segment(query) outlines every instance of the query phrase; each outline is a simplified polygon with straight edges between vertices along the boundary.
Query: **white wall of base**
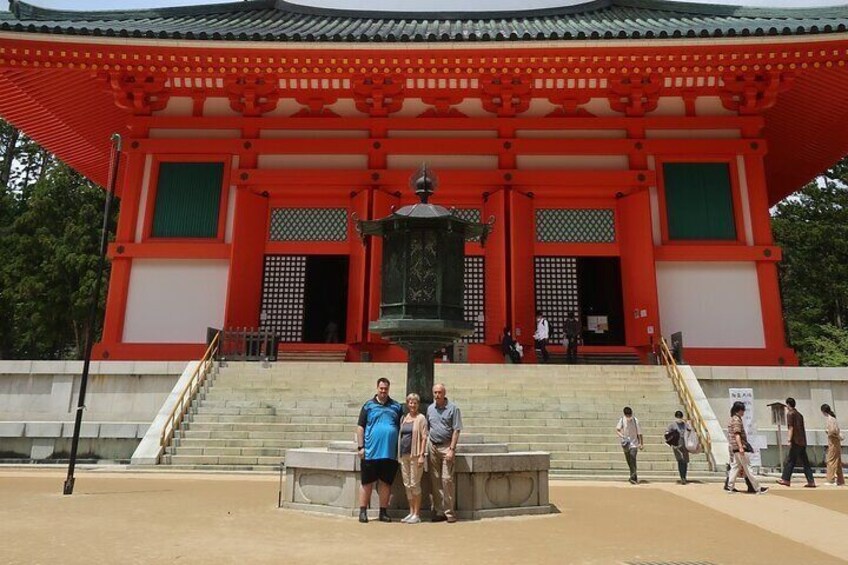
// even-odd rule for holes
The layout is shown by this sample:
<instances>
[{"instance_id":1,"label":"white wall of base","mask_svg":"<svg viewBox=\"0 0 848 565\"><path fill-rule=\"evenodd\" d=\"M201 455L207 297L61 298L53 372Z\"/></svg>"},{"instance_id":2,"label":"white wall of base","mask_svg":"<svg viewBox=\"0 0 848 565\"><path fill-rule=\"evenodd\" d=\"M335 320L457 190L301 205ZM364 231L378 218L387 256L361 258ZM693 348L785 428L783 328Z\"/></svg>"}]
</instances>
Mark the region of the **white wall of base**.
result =
<instances>
[{"instance_id":1,"label":"white wall of base","mask_svg":"<svg viewBox=\"0 0 848 565\"><path fill-rule=\"evenodd\" d=\"M758 279L755 262L658 262L656 266L658 292L660 307L660 322L665 336L682 330L685 346L703 348L764 348L765 344Z\"/></svg>"}]
</instances>

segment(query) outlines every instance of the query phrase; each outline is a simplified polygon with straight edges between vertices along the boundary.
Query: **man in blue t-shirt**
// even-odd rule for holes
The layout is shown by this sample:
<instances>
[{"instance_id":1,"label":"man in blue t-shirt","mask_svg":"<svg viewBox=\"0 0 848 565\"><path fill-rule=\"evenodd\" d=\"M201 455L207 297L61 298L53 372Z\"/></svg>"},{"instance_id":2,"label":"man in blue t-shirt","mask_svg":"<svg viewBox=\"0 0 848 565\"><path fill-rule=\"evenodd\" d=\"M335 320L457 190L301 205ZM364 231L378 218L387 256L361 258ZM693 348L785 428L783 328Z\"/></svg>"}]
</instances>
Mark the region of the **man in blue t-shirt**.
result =
<instances>
[{"instance_id":1,"label":"man in blue t-shirt","mask_svg":"<svg viewBox=\"0 0 848 565\"><path fill-rule=\"evenodd\" d=\"M389 397L390 381L384 377L377 380L377 394L363 405L359 416L357 432L357 443L358 453L361 460L360 523L368 523L367 509L374 483L379 481L378 490L380 503L379 520L383 522L392 522L387 513L391 487L398 470L397 449L400 424L403 409L402 405Z\"/></svg>"}]
</instances>

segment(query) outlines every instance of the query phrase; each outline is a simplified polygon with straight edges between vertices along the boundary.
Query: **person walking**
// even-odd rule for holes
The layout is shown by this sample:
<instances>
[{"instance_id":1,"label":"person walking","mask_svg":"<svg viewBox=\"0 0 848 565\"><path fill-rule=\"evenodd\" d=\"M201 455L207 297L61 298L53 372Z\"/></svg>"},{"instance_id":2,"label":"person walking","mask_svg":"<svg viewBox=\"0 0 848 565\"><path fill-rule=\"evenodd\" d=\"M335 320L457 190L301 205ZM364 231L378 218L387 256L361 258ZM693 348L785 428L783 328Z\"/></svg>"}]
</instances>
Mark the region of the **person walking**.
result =
<instances>
[{"instance_id":1,"label":"person walking","mask_svg":"<svg viewBox=\"0 0 848 565\"><path fill-rule=\"evenodd\" d=\"M834 412L828 404L822 404L820 409L826 420L826 432L828 440L828 449L826 455L826 472L827 482L834 485L841 486L845 486L844 472L841 458L842 452L841 441L842 439L837 419Z\"/></svg>"},{"instance_id":2,"label":"person walking","mask_svg":"<svg viewBox=\"0 0 848 565\"><path fill-rule=\"evenodd\" d=\"M756 493L763 494L767 492L769 488L760 486L751 469L747 453L751 451L743 421L745 406L744 402L736 401L731 408L731 418L728 424L728 437L731 460L731 466L727 484L727 491L731 494L738 492L735 487L736 480L743 471L748 480Z\"/></svg>"},{"instance_id":3,"label":"person walking","mask_svg":"<svg viewBox=\"0 0 848 565\"><path fill-rule=\"evenodd\" d=\"M796 400L790 396L786 401L786 419L788 431L788 440L789 452L785 461L782 477L775 482L789 488L796 464L800 461L807 481L804 488L815 488L816 486L811 466L806 451L807 444L804 417L796 408Z\"/></svg>"},{"instance_id":4,"label":"person walking","mask_svg":"<svg viewBox=\"0 0 848 565\"><path fill-rule=\"evenodd\" d=\"M681 484L687 484L687 475L689 459L689 452L686 446L686 434L693 431L690 424L684 420L682 411L676 411L674 415L676 419L668 427L664 435L666 443L671 446L676 460Z\"/></svg>"},{"instance_id":5,"label":"person walking","mask_svg":"<svg viewBox=\"0 0 848 565\"><path fill-rule=\"evenodd\" d=\"M534 335L535 348L539 354L542 363L548 363L549 359L549 354L547 350L547 346L550 328L547 320L544 316L541 311L536 311L536 329Z\"/></svg>"},{"instance_id":6,"label":"person walking","mask_svg":"<svg viewBox=\"0 0 848 565\"><path fill-rule=\"evenodd\" d=\"M431 481L433 504L433 522L456 522L453 472L454 468L456 448L462 428L461 410L447 398L445 384L439 383L432 388L434 401L427 409L427 420L429 427L429 470Z\"/></svg>"},{"instance_id":7,"label":"person walking","mask_svg":"<svg viewBox=\"0 0 848 565\"><path fill-rule=\"evenodd\" d=\"M577 349L581 338L582 328L575 312L571 312L565 321L564 328L564 334L566 342L566 362L569 364L577 364Z\"/></svg>"},{"instance_id":8,"label":"person walking","mask_svg":"<svg viewBox=\"0 0 848 565\"><path fill-rule=\"evenodd\" d=\"M367 511L374 484L378 482L379 508L379 521L392 522L387 512L391 490L391 486L398 471L397 448L402 406L389 396L390 382L385 377L377 380L377 392L374 397L366 402L360 410L356 435L359 456L361 460L361 481L359 522L368 523Z\"/></svg>"},{"instance_id":9,"label":"person walking","mask_svg":"<svg viewBox=\"0 0 848 565\"><path fill-rule=\"evenodd\" d=\"M419 412L420 402L420 396L415 393L409 393L406 398L406 403L408 411L401 421L398 450L400 457L401 469L403 482L409 504L410 512L401 522L411 524L420 523L421 492L421 481L425 466L425 458L427 450L428 432L426 417Z\"/></svg>"},{"instance_id":10,"label":"person walking","mask_svg":"<svg viewBox=\"0 0 848 565\"><path fill-rule=\"evenodd\" d=\"M620 440L621 444L629 470L630 476L628 481L632 484L638 484L637 465L637 459L638 451L643 449L643 440L642 431L637 418L633 414L633 410L628 406L623 408L623 415L616 426L616 432Z\"/></svg>"},{"instance_id":11,"label":"person walking","mask_svg":"<svg viewBox=\"0 0 848 565\"><path fill-rule=\"evenodd\" d=\"M515 364L520 363L520 355L517 349L515 339L513 338L511 330L506 326L503 331L501 346L504 357L504 362L507 364Z\"/></svg>"}]
</instances>

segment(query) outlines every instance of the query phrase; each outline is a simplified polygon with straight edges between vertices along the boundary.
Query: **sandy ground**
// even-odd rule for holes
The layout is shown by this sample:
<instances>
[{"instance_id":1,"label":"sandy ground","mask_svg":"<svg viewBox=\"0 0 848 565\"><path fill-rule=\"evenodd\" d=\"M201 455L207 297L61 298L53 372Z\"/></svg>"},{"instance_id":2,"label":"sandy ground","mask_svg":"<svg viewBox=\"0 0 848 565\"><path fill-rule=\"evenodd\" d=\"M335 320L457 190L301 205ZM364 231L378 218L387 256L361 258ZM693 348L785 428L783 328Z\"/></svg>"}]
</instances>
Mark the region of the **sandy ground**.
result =
<instances>
[{"instance_id":1,"label":"sandy ground","mask_svg":"<svg viewBox=\"0 0 848 565\"><path fill-rule=\"evenodd\" d=\"M848 533L848 488L811 491L794 490L766 496L726 495L718 485L621 485L609 483L552 482L551 499L560 512L549 516L407 526L399 523L362 525L352 519L276 509L278 481L274 476L150 474L79 472L74 496L62 496L63 472L0 470L0 563L346 563L372 563L385 560L419 562L428 558L425 553L436 552L441 563L547 563L612 564L655 561L703 561L718 565L749 565L794 562L808 564L848 563L848 546L834 538Z\"/></svg>"}]
</instances>

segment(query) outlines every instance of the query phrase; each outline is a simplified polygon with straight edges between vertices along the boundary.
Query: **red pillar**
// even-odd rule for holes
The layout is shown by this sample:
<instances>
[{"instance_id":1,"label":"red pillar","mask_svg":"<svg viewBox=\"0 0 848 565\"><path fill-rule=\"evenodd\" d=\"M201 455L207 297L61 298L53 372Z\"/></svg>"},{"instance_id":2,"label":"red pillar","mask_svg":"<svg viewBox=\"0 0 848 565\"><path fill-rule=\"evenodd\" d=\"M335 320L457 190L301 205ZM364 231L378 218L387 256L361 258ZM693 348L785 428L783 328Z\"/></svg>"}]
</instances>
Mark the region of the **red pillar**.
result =
<instances>
[{"instance_id":1,"label":"red pillar","mask_svg":"<svg viewBox=\"0 0 848 565\"><path fill-rule=\"evenodd\" d=\"M114 243L110 246L111 264L110 277L106 300L106 309L103 330L100 343L96 344L93 351L93 358L110 358L110 348L122 342L129 287L132 259L121 255L122 245L132 243L135 237L135 231L138 219L146 155L132 152L125 155L125 164L123 172L123 184L120 194L120 208Z\"/></svg>"},{"instance_id":2,"label":"red pillar","mask_svg":"<svg viewBox=\"0 0 848 565\"><path fill-rule=\"evenodd\" d=\"M494 217L495 221L493 229L484 247L485 267L485 307L484 311L485 321L486 343L491 344L498 344L503 328L508 325L507 300L507 280L508 276L506 256L507 237L506 198L506 192L501 190L488 197L483 207L482 222L488 222L490 217Z\"/></svg>"},{"instance_id":3,"label":"red pillar","mask_svg":"<svg viewBox=\"0 0 848 565\"><path fill-rule=\"evenodd\" d=\"M269 207L268 198L260 194L256 194L246 187L238 187L236 191L232 233L231 255L226 303L225 320L225 327L258 327L260 314L264 255L264 248L267 238Z\"/></svg>"},{"instance_id":4,"label":"red pillar","mask_svg":"<svg viewBox=\"0 0 848 565\"><path fill-rule=\"evenodd\" d=\"M534 203L532 198L525 194L512 189L507 195L510 221L508 239L510 268L509 277L511 292L509 309L512 319L516 339L525 346L525 353L529 360L534 358L533 335L535 328L534 249L535 237Z\"/></svg>"},{"instance_id":5,"label":"red pillar","mask_svg":"<svg viewBox=\"0 0 848 565\"><path fill-rule=\"evenodd\" d=\"M350 220L348 231L348 239L350 243L348 309L346 339L348 343L360 346L366 341L367 337L368 312L367 307L367 280L368 274L366 257L367 253L367 247L357 234L353 220ZM360 219L368 218L369 190L362 190L351 198L349 213L354 214Z\"/></svg>"},{"instance_id":6,"label":"red pillar","mask_svg":"<svg viewBox=\"0 0 848 565\"><path fill-rule=\"evenodd\" d=\"M640 190L617 200L617 238L620 248L621 272L626 346L646 348L650 343L652 338L648 328L653 328L653 339L657 339L660 334L659 321L659 311L651 220L650 198L648 190Z\"/></svg>"},{"instance_id":7,"label":"red pillar","mask_svg":"<svg viewBox=\"0 0 848 565\"><path fill-rule=\"evenodd\" d=\"M765 362L794 365L798 362L794 351L787 347L779 283L777 263L765 257L756 263L762 312L765 344L768 358ZM767 188L763 156L756 154L748 154L744 156L745 172L748 190L753 237L755 245L773 245Z\"/></svg>"}]
</instances>

